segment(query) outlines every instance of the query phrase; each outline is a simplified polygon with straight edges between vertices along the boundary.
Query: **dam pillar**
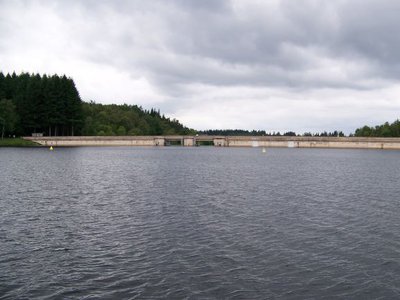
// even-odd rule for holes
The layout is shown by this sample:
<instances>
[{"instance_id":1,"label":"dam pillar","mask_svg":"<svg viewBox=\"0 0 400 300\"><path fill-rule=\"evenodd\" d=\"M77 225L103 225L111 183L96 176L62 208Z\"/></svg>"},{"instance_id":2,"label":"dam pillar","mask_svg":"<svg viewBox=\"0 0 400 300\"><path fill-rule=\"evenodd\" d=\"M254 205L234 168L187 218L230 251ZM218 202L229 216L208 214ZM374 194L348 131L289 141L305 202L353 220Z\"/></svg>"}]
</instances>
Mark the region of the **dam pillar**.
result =
<instances>
[{"instance_id":1,"label":"dam pillar","mask_svg":"<svg viewBox=\"0 0 400 300\"><path fill-rule=\"evenodd\" d=\"M213 140L214 146L219 147L223 147L228 146L227 142L225 138L214 138Z\"/></svg>"},{"instance_id":2,"label":"dam pillar","mask_svg":"<svg viewBox=\"0 0 400 300\"><path fill-rule=\"evenodd\" d=\"M195 141L193 137L185 137L183 140L183 146L188 147L194 146L195 145Z\"/></svg>"}]
</instances>

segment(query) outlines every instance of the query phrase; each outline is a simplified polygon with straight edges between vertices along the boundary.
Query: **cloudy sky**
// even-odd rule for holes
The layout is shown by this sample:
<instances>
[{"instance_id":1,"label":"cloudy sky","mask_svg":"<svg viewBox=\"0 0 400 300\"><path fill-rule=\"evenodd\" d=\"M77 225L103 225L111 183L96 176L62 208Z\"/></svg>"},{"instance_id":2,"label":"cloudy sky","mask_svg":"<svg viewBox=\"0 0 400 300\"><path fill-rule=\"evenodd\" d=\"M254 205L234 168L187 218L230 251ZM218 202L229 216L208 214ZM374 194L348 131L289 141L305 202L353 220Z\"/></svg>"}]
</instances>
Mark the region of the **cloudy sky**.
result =
<instances>
[{"instance_id":1,"label":"cloudy sky","mask_svg":"<svg viewBox=\"0 0 400 300\"><path fill-rule=\"evenodd\" d=\"M269 131L284 131L293 130L300 133L339 129L348 133L365 124L374 125L400 118L400 0L137 0L115 1L88 0L84 1L16 1L0 0L0 70L4 72L30 72L66 74L74 79L83 100L93 100L97 102L138 104L146 108L156 107L168 116L177 118L186 125L196 129L223 128L263 129Z\"/></svg>"}]
</instances>

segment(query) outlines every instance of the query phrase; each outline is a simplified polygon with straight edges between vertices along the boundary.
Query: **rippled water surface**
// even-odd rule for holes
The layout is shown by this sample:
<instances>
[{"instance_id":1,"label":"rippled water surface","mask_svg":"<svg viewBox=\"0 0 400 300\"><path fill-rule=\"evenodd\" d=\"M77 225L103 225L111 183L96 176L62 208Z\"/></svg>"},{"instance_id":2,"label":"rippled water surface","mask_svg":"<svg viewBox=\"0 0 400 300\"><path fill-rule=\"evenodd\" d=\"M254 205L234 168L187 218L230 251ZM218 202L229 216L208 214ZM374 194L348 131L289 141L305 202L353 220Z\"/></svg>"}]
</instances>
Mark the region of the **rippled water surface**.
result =
<instances>
[{"instance_id":1,"label":"rippled water surface","mask_svg":"<svg viewBox=\"0 0 400 300\"><path fill-rule=\"evenodd\" d=\"M242 149L205 147L193 148L170 147L160 148L58 148L51 152L46 149L1 148L0 156L0 299L155 299L159 298L182 299L329 299L333 298L370 299L394 299L400 297L400 151L289 149L268 149L266 154L255 148Z\"/></svg>"}]
</instances>

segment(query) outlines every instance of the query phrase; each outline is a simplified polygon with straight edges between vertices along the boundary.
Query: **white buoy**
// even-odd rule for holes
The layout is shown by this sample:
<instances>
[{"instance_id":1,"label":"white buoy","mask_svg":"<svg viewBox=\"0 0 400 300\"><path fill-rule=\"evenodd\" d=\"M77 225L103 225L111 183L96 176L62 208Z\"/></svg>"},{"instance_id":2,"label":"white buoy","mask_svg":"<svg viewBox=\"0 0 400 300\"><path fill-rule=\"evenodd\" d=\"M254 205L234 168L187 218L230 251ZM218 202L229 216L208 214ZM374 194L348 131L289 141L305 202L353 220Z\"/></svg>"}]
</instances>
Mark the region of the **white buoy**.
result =
<instances>
[{"instance_id":1,"label":"white buoy","mask_svg":"<svg viewBox=\"0 0 400 300\"><path fill-rule=\"evenodd\" d=\"M51 151L53 151L53 147L51 145L49 149Z\"/></svg>"},{"instance_id":2,"label":"white buoy","mask_svg":"<svg viewBox=\"0 0 400 300\"><path fill-rule=\"evenodd\" d=\"M266 148L264 146L262 149L262 153L266 153Z\"/></svg>"}]
</instances>

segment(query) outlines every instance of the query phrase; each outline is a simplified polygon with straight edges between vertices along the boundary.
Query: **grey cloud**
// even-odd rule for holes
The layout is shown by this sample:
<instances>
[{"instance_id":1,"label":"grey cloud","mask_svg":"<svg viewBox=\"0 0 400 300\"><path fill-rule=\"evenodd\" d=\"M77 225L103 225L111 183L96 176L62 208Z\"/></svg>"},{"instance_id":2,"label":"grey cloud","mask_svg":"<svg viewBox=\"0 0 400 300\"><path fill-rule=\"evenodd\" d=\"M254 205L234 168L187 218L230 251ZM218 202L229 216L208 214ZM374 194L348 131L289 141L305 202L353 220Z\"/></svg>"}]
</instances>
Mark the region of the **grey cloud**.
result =
<instances>
[{"instance_id":1,"label":"grey cloud","mask_svg":"<svg viewBox=\"0 0 400 300\"><path fill-rule=\"evenodd\" d=\"M397 1L333 1L329 2L311 1L299 1L281 0L278 6L248 2L243 10L235 10L233 1L190 1L184 0L160 1L84 1L67 5L62 1L58 2L57 13L73 22L80 21L81 25L75 29L73 39L87 45L83 53L93 61L115 65L128 71L141 69L152 80L166 89L193 82L218 85L280 86L310 88L338 87L375 88L364 84L367 79L383 76L389 80L397 80L400 68L397 60L400 44L399 37L395 33L395 29L400 27L398 16L400 5ZM328 74L330 66L320 65L323 58L333 64L337 61L343 64L342 70L346 76L336 78ZM368 61L368 68L354 71L346 68L346 61L362 65Z\"/></svg>"},{"instance_id":2,"label":"grey cloud","mask_svg":"<svg viewBox=\"0 0 400 300\"><path fill-rule=\"evenodd\" d=\"M249 18L240 16L240 11L235 13L228 9L223 16L210 15L206 17L207 21L194 17L192 13L188 14L189 18L183 22L185 26L178 27L172 22L175 34L169 41L168 47L175 53L202 58L207 58L219 62L222 69L230 66L241 65L254 68L254 73L245 78L237 78L245 84L259 84L258 76L260 68L264 69L264 84L292 85L297 83L291 80L293 73L298 75L298 84L313 87L349 86L348 78L338 78L337 82L325 81L321 78L310 79L307 83L301 76L303 72L319 68L318 60L321 56L333 61L337 60L364 63L367 59L370 65L369 72L364 74L349 74L356 89L360 86L363 79L385 75L390 79L397 79L397 67L398 39L394 29L399 28L400 21L392 11L398 11L396 1L385 1L377 3L376 1L339 1L328 4L314 1L302 1L300 5L294 5L292 1L282 1L279 10L270 11L267 5L264 11L250 12ZM187 75L178 77L177 81L186 79L206 82L208 77ZM314 56L301 57L292 49L299 49L309 54L309 49L320 49ZM280 72L285 71L288 75L286 79ZM233 79L232 84L241 83Z\"/></svg>"},{"instance_id":3,"label":"grey cloud","mask_svg":"<svg viewBox=\"0 0 400 300\"><path fill-rule=\"evenodd\" d=\"M0 59L11 57L16 49L46 50L46 45L42 45L29 36L33 33L39 37L49 35L48 44L52 55L62 60L68 58L91 63L97 66L106 66L127 74L134 79L143 77L167 100L159 106L166 112L173 112L184 101L193 105L205 99L197 99L193 94L200 90L192 87L205 86L229 90L238 86L253 89L277 89L287 92L287 97L316 90L351 91L364 96L363 91L376 91L399 83L400 69L400 36L396 33L400 25L400 3L396 0L339 0L335 1L291 0L269 1L243 0L151 0L111 1L101 0L73 1L0 1ZM30 11L36 16L31 22L25 21L20 15ZM51 24L58 30L54 36L58 41L52 42ZM268 98L268 92L260 98ZM200 97L212 97L206 93ZM58 47L50 47L58 42ZM24 55L31 54L21 50Z\"/></svg>"}]
</instances>

